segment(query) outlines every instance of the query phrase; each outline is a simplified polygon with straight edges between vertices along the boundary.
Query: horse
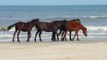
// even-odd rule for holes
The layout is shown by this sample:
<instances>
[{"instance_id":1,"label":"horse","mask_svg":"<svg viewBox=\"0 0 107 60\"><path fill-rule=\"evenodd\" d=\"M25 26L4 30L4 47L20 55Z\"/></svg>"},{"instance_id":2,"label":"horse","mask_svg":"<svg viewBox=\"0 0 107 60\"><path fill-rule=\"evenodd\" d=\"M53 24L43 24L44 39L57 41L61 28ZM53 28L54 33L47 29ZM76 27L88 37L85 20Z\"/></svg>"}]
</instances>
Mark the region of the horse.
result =
<instances>
[{"instance_id":1,"label":"horse","mask_svg":"<svg viewBox=\"0 0 107 60\"><path fill-rule=\"evenodd\" d=\"M64 29L60 29L60 31L58 35L58 36L62 33L61 37L62 35L62 38L65 30L66 32L66 28ZM80 19L76 18L78 19L67 20L69 21L76 22L80 22L81 23ZM71 37L71 32L73 31L69 31L69 39L72 40Z\"/></svg>"},{"instance_id":2,"label":"horse","mask_svg":"<svg viewBox=\"0 0 107 60\"><path fill-rule=\"evenodd\" d=\"M80 22L81 23L80 19L78 18L77 19L73 19L68 21L76 22ZM71 36L71 32L73 31L69 31L69 37L70 41L72 41ZM63 34L64 34L64 33L63 32Z\"/></svg>"},{"instance_id":3,"label":"horse","mask_svg":"<svg viewBox=\"0 0 107 60\"><path fill-rule=\"evenodd\" d=\"M87 37L87 28L86 28L79 22L67 21L67 28L65 32L64 31L64 35L62 39L61 38L62 41L66 40L67 41L66 37L67 31L75 31L75 34L72 40L73 41L76 35L77 37L77 41L79 41L78 35L78 31L81 30L82 30L84 35Z\"/></svg>"},{"instance_id":4,"label":"horse","mask_svg":"<svg viewBox=\"0 0 107 60\"><path fill-rule=\"evenodd\" d=\"M55 37L57 33L57 30L64 27L66 24L65 25L66 20L62 21L58 21L48 22L41 22L37 24L36 25L37 31L35 35L35 39L34 39L36 43L36 38L39 32L39 39L42 43L42 41L41 37L42 31L48 32L52 32L52 36L51 40L54 41L56 41L56 38Z\"/></svg>"},{"instance_id":5,"label":"horse","mask_svg":"<svg viewBox=\"0 0 107 60\"><path fill-rule=\"evenodd\" d=\"M15 31L13 36L13 40L12 40L14 43L14 38L17 32L17 40L20 44L19 35L21 31L26 32L27 32L28 36L26 43L27 42L31 42L29 40L31 36L31 31L32 29L35 25L36 24L39 22L39 19L32 19L31 21L27 22L22 22L20 21L9 26L8 26L7 30L9 31L11 28L15 26Z\"/></svg>"},{"instance_id":6,"label":"horse","mask_svg":"<svg viewBox=\"0 0 107 60\"><path fill-rule=\"evenodd\" d=\"M66 20L63 20L59 21L54 21L51 23L55 23L58 27L58 29L62 31L62 30L65 31L67 26L67 24ZM57 39L59 42L59 34L57 34ZM52 33L52 35L53 35L53 34Z\"/></svg>"}]
</instances>

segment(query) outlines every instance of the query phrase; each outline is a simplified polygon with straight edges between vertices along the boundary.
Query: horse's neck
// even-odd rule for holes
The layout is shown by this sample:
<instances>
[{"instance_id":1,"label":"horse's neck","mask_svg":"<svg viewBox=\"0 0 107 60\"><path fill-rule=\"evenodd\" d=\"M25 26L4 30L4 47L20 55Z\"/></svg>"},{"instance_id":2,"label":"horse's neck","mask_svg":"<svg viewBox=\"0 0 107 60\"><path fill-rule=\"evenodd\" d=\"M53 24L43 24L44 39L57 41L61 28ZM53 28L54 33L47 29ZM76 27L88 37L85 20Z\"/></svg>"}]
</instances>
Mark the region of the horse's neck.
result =
<instances>
[{"instance_id":1,"label":"horse's neck","mask_svg":"<svg viewBox=\"0 0 107 60\"><path fill-rule=\"evenodd\" d=\"M28 23L24 23L31 26L31 24L33 28L35 25L33 22L26 22Z\"/></svg>"},{"instance_id":2,"label":"horse's neck","mask_svg":"<svg viewBox=\"0 0 107 60\"><path fill-rule=\"evenodd\" d=\"M79 29L83 30L86 28L81 24L80 26L82 27Z\"/></svg>"}]
</instances>

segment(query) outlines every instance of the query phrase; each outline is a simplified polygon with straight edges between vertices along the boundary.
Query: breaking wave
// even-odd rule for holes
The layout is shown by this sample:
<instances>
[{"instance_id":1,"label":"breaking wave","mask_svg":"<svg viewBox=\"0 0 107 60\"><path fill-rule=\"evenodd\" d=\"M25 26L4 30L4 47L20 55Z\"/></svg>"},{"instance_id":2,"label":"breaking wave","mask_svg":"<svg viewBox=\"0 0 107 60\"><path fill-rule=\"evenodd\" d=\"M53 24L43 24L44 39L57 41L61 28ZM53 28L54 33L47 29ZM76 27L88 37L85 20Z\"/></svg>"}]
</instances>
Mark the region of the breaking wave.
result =
<instances>
[{"instance_id":1,"label":"breaking wave","mask_svg":"<svg viewBox=\"0 0 107 60\"><path fill-rule=\"evenodd\" d=\"M84 18L93 18L91 19L100 18L107 18L107 16L81 16Z\"/></svg>"}]
</instances>

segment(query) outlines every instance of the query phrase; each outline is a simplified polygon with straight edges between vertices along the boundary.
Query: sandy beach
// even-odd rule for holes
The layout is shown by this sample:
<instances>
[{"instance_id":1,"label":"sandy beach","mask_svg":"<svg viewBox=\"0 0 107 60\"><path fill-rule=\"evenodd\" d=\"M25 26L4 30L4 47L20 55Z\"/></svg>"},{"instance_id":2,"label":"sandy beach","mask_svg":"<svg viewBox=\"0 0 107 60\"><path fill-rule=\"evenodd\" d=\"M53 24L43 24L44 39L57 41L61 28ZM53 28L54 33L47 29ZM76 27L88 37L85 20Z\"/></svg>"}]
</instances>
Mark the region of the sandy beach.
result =
<instances>
[{"instance_id":1,"label":"sandy beach","mask_svg":"<svg viewBox=\"0 0 107 60\"><path fill-rule=\"evenodd\" d=\"M102 40L104 39L100 40L87 40L77 41L69 42L71 41L63 42L39 42L33 43L35 42L25 43L26 42L19 43L15 42L17 43L7 42L0 42L0 60L107 60L107 41L106 39Z\"/></svg>"}]
</instances>

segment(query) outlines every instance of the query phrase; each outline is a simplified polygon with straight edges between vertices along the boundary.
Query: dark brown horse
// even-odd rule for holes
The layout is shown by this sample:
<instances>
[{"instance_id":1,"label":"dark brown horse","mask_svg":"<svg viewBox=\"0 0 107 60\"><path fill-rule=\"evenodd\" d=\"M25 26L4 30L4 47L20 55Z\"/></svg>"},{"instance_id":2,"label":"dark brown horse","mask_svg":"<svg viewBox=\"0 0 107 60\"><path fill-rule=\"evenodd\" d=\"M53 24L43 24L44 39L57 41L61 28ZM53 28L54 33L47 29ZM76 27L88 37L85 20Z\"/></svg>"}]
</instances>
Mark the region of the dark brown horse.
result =
<instances>
[{"instance_id":1,"label":"dark brown horse","mask_svg":"<svg viewBox=\"0 0 107 60\"><path fill-rule=\"evenodd\" d=\"M58 27L59 30L62 31L62 30L65 31L67 26L67 24L66 20L63 20L59 21L54 21L51 23L55 23ZM57 39L59 42L59 34L57 34ZM60 33L61 33L62 32L60 32Z\"/></svg>"},{"instance_id":2,"label":"dark brown horse","mask_svg":"<svg viewBox=\"0 0 107 60\"><path fill-rule=\"evenodd\" d=\"M67 39L66 38L67 31L76 31L74 36L72 40L74 40L75 36L77 36L77 40L79 41L78 35L78 31L81 30L82 30L84 35L87 36L87 29L79 22L67 21L67 28L65 32L64 33L64 38L63 36L62 41Z\"/></svg>"},{"instance_id":3,"label":"dark brown horse","mask_svg":"<svg viewBox=\"0 0 107 60\"><path fill-rule=\"evenodd\" d=\"M56 41L57 30L63 28L64 28L64 27L66 24L66 20L62 21L55 21L48 23L50 22L41 22L36 25L37 31L35 35L35 41L36 43L36 39L38 32L39 34L39 39L42 43L41 35L42 31L51 32L52 32L52 41Z\"/></svg>"},{"instance_id":4,"label":"dark brown horse","mask_svg":"<svg viewBox=\"0 0 107 60\"><path fill-rule=\"evenodd\" d=\"M20 21L14 24L9 26L8 29L9 31L14 25L15 27L15 31L13 36L13 40L12 40L14 43L14 39L16 32L17 34L17 41L20 42L19 37L19 35L21 31L26 32L27 32L28 36L26 43L27 41L28 43L31 36L31 31L32 29L35 25L36 24L39 22L39 19L32 19L34 20L24 23L26 22L22 22Z\"/></svg>"},{"instance_id":5,"label":"dark brown horse","mask_svg":"<svg viewBox=\"0 0 107 60\"><path fill-rule=\"evenodd\" d=\"M63 37L64 31L66 31L66 29L60 29L60 31L58 35L58 37L61 34L61 36ZM72 19L72 20L68 20L68 21L72 21L72 22L80 22L81 23L80 19ZM71 33L72 31L69 31L69 38L70 40L73 40L71 39ZM61 33L62 33L62 34Z\"/></svg>"}]
</instances>

